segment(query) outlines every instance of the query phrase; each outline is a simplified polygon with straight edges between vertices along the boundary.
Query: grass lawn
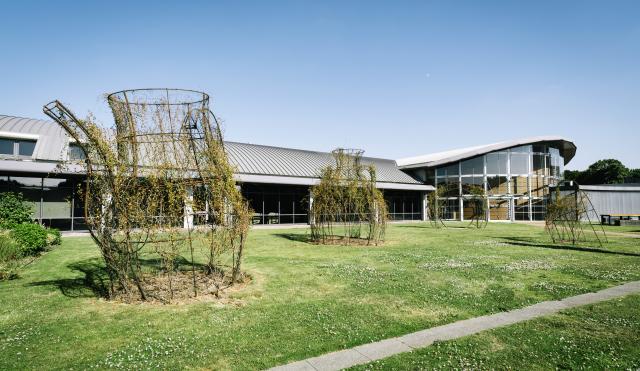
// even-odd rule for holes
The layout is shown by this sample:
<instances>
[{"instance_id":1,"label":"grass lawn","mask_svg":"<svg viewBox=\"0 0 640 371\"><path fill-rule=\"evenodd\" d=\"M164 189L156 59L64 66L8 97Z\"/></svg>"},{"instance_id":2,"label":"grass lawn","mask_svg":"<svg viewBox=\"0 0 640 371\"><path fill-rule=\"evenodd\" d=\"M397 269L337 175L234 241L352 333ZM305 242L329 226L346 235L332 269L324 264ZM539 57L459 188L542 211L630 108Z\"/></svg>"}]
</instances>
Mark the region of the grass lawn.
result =
<instances>
[{"instance_id":1,"label":"grass lawn","mask_svg":"<svg viewBox=\"0 0 640 371\"><path fill-rule=\"evenodd\" d=\"M566 311L559 314L481 333L457 340L437 343L429 347L408 353L398 355L366 365L351 368L355 370L478 369L640 369L640 296L634 295L619 299Z\"/></svg>"},{"instance_id":2,"label":"grass lawn","mask_svg":"<svg viewBox=\"0 0 640 371\"><path fill-rule=\"evenodd\" d=\"M632 225L624 226L623 226L602 225L603 228L605 232L611 232L626 233L639 234L640 236L640 226L630 226ZM601 226L596 226L597 230Z\"/></svg>"},{"instance_id":3,"label":"grass lawn","mask_svg":"<svg viewBox=\"0 0 640 371\"><path fill-rule=\"evenodd\" d=\"M317 246L302 242L306 229L251 230L244 267L254 278L249 286L232 294L230 300L177 305L118 304L96 299L95 274L100 261L97 250L89 238L65 238L61 246L43 256L23 271L20 279L0 283L0 369L31 368L158 368L255 369L264 368L463 319L600 289L640 278L640 240L613 235L604 249L583 247L569 248L551 244L542 228L519 224L494 223L481 230L457 228L433 229L427 224L391 225L388 230L387 243L382 247ZM638 307L636 300L624 303ZM564 322L562 315L553 320Z\"/></svg>"}]
</instances>

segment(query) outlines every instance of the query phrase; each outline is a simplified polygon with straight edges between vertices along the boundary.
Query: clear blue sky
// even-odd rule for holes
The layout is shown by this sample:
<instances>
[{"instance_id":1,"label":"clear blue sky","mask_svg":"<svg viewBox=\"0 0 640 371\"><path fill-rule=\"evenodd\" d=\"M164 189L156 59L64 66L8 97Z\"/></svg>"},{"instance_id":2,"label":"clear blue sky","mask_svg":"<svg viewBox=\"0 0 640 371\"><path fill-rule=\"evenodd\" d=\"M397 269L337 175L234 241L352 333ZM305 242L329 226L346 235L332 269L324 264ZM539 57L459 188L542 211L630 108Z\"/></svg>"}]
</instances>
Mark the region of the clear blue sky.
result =
<instances>
[{"instance_id":1,"label":"clear blue sky","mask_svg":"<svg viewBox=\"0 0 640 371\"><path fill-rule=\"evenodd\" d=\"M127 88L152 87L178 87L204 90L213 97L213 110L224 119L227 140L322 150L342 146L363 148L369 156L398 158L527 136L557 134L572 139L578 146L577 156L567 168L582 168L600 158L618 158L631 167L640 167L640 1L418 1L414 2L336 1L265 1L169 2L155 1L133 5L116 1L75 1L35 2L25 0L0 3L0 114L44 118L40 107L52 99L60 99L81 116L92 110L103 122L111 119L102 94Z\"/></svg>"}]
</instances>

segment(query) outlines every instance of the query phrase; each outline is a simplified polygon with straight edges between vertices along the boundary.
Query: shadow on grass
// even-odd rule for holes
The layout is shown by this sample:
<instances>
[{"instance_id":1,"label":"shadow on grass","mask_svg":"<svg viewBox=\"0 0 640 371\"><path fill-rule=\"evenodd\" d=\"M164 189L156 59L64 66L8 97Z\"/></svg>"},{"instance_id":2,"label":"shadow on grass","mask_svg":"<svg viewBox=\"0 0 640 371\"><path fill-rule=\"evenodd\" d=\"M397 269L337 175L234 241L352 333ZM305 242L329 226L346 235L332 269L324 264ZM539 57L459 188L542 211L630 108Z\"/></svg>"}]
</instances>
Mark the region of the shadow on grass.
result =
<instances>
[{"instance_id":1,"label":"shadow on grass","mask_svg":"<svg viewBox=\"0 0 640 371\"><path fill-rule=\"evenodd\" d=\"M404 228L425 229L437 230L458 229L478 229L478 228L465 225L461 225L449 226L451 225L444 226L440 225L439 227L435 227L432 225L398 225L397 228Z\"/></svg>"},{"instance_id":2,"label":"shadow on grass","mask_svg":"<svg viewBox=\"0 0 640 371\"><path fill-rule=\"evenodd\" d=\"M286 233L276 233L275 236L286 239L291 241L307 243L312 243L313 241L310 235L306 234Z\"/></svg>"},{"instance_id":3,"label":"shadow on grass","mask_svg":"<svg viewBox=\"0 0 640 371\"><path fill-rule=\"evenodd\" d=\"M63 295L73 298L108 298L111 285L108 274L101 260L97 259L91 259L75 262L66 266L75 273L81 273L83 276L72 278L63 278L51 280L34 282L29 286L53 286L58 288ZM140 259L139 262L144 271L157 271L161 269L162 263L160 259L155 258L153 259ZM180 257L175 260L175 269L191 269L191 262L183 257ZM196 269L200 270L204 269L205 264L195 263Z\"/></svg>"},{"instance_id":4,"label":"shadow on grass","mask_svg":"<svg viewBox=\"0 0 640 371\"><path fill-rule=\"evenodd\" d=\"M73 298L106 297L108 296L110 284L107 272L101 262L95 259L91 259L70 264L66 266L75 272L80 272L85 276L72 278L63 278L51 280L34 282L29 285L33 286L54 286L58 288L64 296Z\"/></svg>"},{"instance_id":5,"label":"shadow on grass","mask_svg":"<svg viewBox=\"0 0 640 371\"><path fill-rule=\"evenodd\" d=\"M625 252L608 250L592 247L586 247L571 245L548 244L536 242L526 238L516 237L497 237L506 240L508 244L527 247L537 247L560 250L567 250L585 252L599 253L608 254L628 256L633 256L640 257L640 253Z\"/></svg>"}]
</instances>

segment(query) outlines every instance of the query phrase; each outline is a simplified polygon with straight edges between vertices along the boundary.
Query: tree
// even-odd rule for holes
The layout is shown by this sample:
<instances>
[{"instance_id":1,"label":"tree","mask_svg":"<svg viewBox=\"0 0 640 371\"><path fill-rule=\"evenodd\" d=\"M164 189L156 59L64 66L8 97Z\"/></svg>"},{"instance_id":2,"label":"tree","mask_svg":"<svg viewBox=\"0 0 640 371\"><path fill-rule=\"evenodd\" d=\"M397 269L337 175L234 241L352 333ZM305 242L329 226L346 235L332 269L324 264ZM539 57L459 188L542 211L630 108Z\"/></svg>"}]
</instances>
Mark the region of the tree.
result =
<instances>
[{"instance_id":1,"label":"tree","mask_svg":"<svg viewBox=\"0 0 640 371\"><path fill-rule=\"evenodd\" d=\"M636 169L630 169L629 172L627 179L625 179L625 183L640 183L640 168Z\"/></svg>"},{"instance_id":2,"label":"tree","mask_svg":"<svg viewBox=\"0 0 640 371\"><path fill-rule=\"evenodd\" d=\"M606 159L602 160L599 160L588 167L583 177L579 177L578 182L581 184L610 184L623 183L626 176L628 175L629 171L619 160L613 159Z\"/></svg>"},{"instance_id":3,"label":"tree","mask_svg":"<svg viewBox=\"0 0 640 371\"><path fill-rule=\"evenodd\" d=\"M577 178L581 175L582 171L578 170L565 170L564 175L564 179L569 181L573 181L576 180L577 182Z\"/></svg>"},{"instance_id":4,"label":"tree","mask_svg":"<svg viewBox=\"0 0 640 371\"><path fill-rule=\"evenodd\" d=\"M619 160L613 159L603 159L592 164L584 171L573 171L569 170L565 171L564 176L566 180L574 180L581 184L616 184L625 182L625 178L630 175L629 169L622 164Z\"/></svg>"}]
</instances>

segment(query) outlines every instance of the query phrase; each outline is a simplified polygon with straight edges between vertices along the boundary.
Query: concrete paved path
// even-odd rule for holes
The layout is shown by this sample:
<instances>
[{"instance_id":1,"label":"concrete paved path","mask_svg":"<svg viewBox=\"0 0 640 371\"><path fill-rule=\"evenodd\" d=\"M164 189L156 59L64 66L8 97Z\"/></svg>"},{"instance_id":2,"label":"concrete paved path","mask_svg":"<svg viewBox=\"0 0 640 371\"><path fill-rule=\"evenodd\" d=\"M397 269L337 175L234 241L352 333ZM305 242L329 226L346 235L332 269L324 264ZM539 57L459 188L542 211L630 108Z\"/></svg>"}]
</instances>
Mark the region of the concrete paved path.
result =
<instances>
[{"instance_id":1,"label":"concrete paved path","mask_svg":"<svg viewBox=\"0 0 640 371\"><path fill-rule=\"evenodd\" d=\"M404 335L343 350L272 368L271 370L338 370L388 357L393 355L426 347L437 341L451 340L495 328L513 324L556 313L562 310L589 304L597 303L635 293L640 293L640 281L635 281L618 286L591 293L574 296L557 301L546 301L523 308L505 312L473 318Z\"/></svg>"}]
</instances>

